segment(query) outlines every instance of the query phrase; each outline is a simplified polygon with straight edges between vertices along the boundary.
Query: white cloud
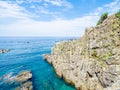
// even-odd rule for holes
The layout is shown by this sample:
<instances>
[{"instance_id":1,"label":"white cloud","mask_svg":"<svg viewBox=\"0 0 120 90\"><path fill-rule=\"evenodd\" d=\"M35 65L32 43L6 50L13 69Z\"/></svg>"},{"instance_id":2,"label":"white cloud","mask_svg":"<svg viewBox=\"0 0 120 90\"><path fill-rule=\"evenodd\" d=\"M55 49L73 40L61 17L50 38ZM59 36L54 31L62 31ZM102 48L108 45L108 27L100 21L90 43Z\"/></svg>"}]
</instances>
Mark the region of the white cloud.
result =
<instances>
[{"instance_id":1,"label":"white cloud","mask_svg":"<svg viewBox=\"0 0 120 90\"><path fill-rule=\"evenodd\" d=\"M12 4L5 2L0 2L1 3L1 7L0 12L2 12L2 15L5 15L3 16L0 16L1 18L6 17L6 19L3 19L7 22L9 21L8 18L7 17L13 18L17 18L18 21L17 22L13 20L14 21L10 21L12 23L7 24L7 27L6 24L0 24L0 36L79 36L83 34L84 30L85 27L88 26L93 25L95 21L94 22L95 18L93 21L93 16L86 16L70 20L65 20L59 19L52 21L42 22L44 21L37 21L30 19L30 18L27 13L22 13L23 9L24 10L22 7L15 5L17 4ZM47 14L49 12L43 11L42 12Z\"/></svg>"},{"instance_id":2,"label":"white cloud","mask_svg":"<svg viewBox=\"0 0 120 90\"><path fill-rule=\"evenodd\" d=\"M116 1L109 4L102 6L104 7L99 7L95 9L96 10L90 13L86 14L86 16L80 17L75 19L67 20L59 19L52 21L47 21L45 22L41 21L37 21L30 19L30 17L28 13L21 7L16 4L12 4L2 1L0 1L0 14L1 12L0 20L4 17L11 17L19 19L17 22L11 21L9 22L13 22L14 23L4 24L0 24L0 36L79 36L83 35L84 31L85 28L96 24L97 20L101 13L102 13L106 10L108 10L110 13L115 12L120 8L120 0L116 0ZM42 12L47 14L50 12L46 11L42 11ZM8 21L7 19L4 19L7 23ZM25 13L22 12L24 11ZM116 2L118 3L115 3Z\"/></svg>"},{"instance_id":3,"label":"white cloud","mask_svg":"<svg viewBox=\"0 0 120 90\"><path fill-rule=\"evenodd\" d=\"M21 4L25 1L23 0L16 0L16 2L19 4Z\"/></svg>"},{"instance_id":4,"label":"white cloud","mask_svg":"<svg viewBox=\"0 0 120 90\"><path fill-rule=\"evenodd\" d=\"M29 2L41 2L43 0L26 0Z\"/></svg>"},{"instance_id":5,"label":"white cloud","mask_svg":"<svg viewBox=\"0 0 120 90\"><path fill-rule=\"evenodd\" d=\"M40 8L35 12L40 13L40 15L44 14L43 15L44 19L46 15L47 17L46 16L47 20L49 16L49 20L51 20L56 19L54 20L58 19L61 14L61 12L57 11L54 12L49 10L42 7L38 7ZM42 18L43 17L41 17L41 18Z\"/></svg>"},{"instance_id":6,"label":"white cloud","mask_svg":"<svg viewBox=\"0 0 120 90\"><path fill-rule=\"evenodd\" d=\"M120 0L115 0L115 1L109 4L104 5L105 10L103 11L106 11L111 14L116 13L119 9L120 11Z\"/></svg>"},{"instance_id":7,"label":"white cloud","mask_svg":"<svg viewBox=\"0 0 120 90\"><path fill-rule=\"evenodd\" d=\"M118 5L116 4L120 3L120 0L115 0L115 1L109 4L104 5L104 7L108 7L113 8L113 6Z\"/></svg>"},{"instance_id":8,"label":"white cloud","mask_svg":"<svg viewBox=\"0 0 120 90\"><path fill-rule=\"evenodd\" d=\"M29 18L28 14L22 12L26 12L26 10L25 9L21 7L16 4L9 4L9 3L4 1L0 1L0 14L1 12L0 18L4 18L9 17L16 18L23 19L27 17Z\"/></svg>"},{"instance_id":9,"label":"white cloud","mask_svg":"<svg viewBox=\"0 0 120 90\"><path fill-rule=\"evenodd\" d=\"M49 6L47 3L44 3L43 5L45 8Z\"/></svg>"},{"instance_id":10,"label":"white cloud","mask_svg":"<svg viewBox=\"0 0 120 90\"><path fill-rule=\"evenodd\" d=\"M83 17L71 20L59 20L47 22L40 22L31 20L25 21L21 21L18 23L11 24L6 27L3 27L4 31L4 34L1 35L6 35L6 30L7 32L9 28L9 34L13 36L13 35L18 36L18 35L23 36L78 36L82 35L84 31L83 31L85 27L93 25L95 21L94 20L93 22L93 16L87 16ZM94 19L95 20L97 18Z\"/></svg>"},{"instance_id":11,"label":"white cloud","mask_svg":"<svg viewBox=\"0 0 120 90\"><path fill-rule=\"evenodd\" d=\"M105 12L108 12L109 14L110 15L116 13L119 9L120 11L120 0L115 0L115 1L108 4L106 4L101 7L96 8L94 12L93 12L89 14L100 15Z\"/></svg>"},{"instance_id":12,"label":"white cloud","mask_svg":"<svg viewBox=\"0 0 120 90\"><path fill-rule=\"evenodd\" d=\"M19 4L26 3L36 2L34 3L39 3L43 2L44 3L43 6L48 6L48 3L54 5L55 6L62 7L63 6L67 8L72 8L73 7L72 4L65 0L26 0L28 1L22 0L17 0L15 1Z\"/></svg>"},{"instance_id":13,"label":"white cloud","mask_svg":"<svg viewBox=\"0 0 120 90\"><path fill-rule=\"evenodd\" d=\"M45 14L49 14L51 13L43 8L40 8L38 12Z\"/></svg>"},{"instance_id":14,"label":"white cloud","mask_svg":"<svg viewBox=\"0 0 120 90\"><path fill-rule=\"evenodd\" d=\"M44 1L52 4L53 5L62 7L60 6L64 6L68 8L72 8L73 7L71 3L70 3L65 0L44 0Z\"/></svg>"},{"instance_id":15,"label":"white cloud","mask_svg":"<svg viewBox=\"0 0 120 90\"><path fill-rule=\"evenodd\" d=\"M29 3L34 2L41 2L43 0L17 0L15 1L19 4L21 4L25 2Z\"/></svg>"},{"instance_id":16,"label":"white cloud","mask_svg":"<svg viewBox=\"0 0 120 90\"><path fill-rule=\"evenodd\" d=\"M62 12L66 10L66 11L73 7L71 3L70 3L65 0L18 0L16 1L18 5L21 4L25 3L25 4L29 5L27 7L31 8L32 11L33 9L35 14L37 13L37 15L34 15L32 16L35 17L39 15L40 18L41 16L41 18L47 15L47 16L53 18L51 19L55 19L59 17L60 16L62 16ZM57 7L55 8L60 7L61 9L57 11L56 9L56 11L52 11L50 8L52 7L52 9L54 5L55 7L53 8ZM39 4L32 4L33 2L37 3ZM18 6L19 8L21 7L19 6ZM21 8L23 8L22 6ZM25 9L24 11L26 11ZM31 15L30 13L29 15Z\"/></svg>"}]
</instances>

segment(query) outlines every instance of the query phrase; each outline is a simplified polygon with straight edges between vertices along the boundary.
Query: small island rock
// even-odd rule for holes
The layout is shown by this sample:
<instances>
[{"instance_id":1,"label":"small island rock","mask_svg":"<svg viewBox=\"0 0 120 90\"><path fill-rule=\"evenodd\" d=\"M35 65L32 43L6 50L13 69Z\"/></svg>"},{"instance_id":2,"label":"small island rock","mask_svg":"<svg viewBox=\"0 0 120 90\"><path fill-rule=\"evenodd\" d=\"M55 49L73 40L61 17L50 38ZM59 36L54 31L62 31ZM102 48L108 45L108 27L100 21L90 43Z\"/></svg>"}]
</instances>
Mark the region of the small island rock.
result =
<instances>
[{"instance_id":1,"label":"small island rock","mask_svg":"<svg viewBox=\"0 0 120 90\"><path fill-rule=\"evenodd\" d=\"M0 54L3 53L9 52L11 50L7 49L1 49L0 52Z\"/></svg>"}]
</instances>

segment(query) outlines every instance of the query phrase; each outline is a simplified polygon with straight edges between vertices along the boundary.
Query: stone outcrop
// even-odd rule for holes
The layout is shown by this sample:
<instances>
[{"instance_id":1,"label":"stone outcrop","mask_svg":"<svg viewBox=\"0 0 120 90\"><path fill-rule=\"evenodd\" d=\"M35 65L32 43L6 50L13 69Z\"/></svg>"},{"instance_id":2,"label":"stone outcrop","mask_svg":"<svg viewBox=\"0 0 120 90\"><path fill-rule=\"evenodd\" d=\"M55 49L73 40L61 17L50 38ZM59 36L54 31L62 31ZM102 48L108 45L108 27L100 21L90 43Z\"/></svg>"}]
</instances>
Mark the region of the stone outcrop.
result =
<instances>
[{"instance_id":1,"label":"stone outcrop","mask_svg":"<svg viewBox=\"0 0 120 90\"><path fill-rule=\"evenodd\" d=\"M23 82L27 81L32 78L32 73L31 75L30 71L26 71L22 72L14 78L15 80L15 81L19 82Z\"/></svg>"},{"instance_id":2,"label":"stone outcrop","mask_svg":"<svg viewBox=\"0 0 120 90\"><path fill-rule=\"evenodd\" d=\"M15 81L23 84L21 84L21 85L16 88L16 90L33 90L33 86L31 81L29 81L32 77L32 75L30 71L25 71L23 72L22 72L18 75L15 77Z\"/></svg>"},{"instance_id":3,"label":"stone outcrop","mask_svg":"<svg viewBox=\"0 0 120 90\"><path fill-rule=\"evenodd\" d=\"M46 60L51 64L52 64L54 68L56 73L60 78L64 78L66 82L67 82L74 85L77 90L119 90L120 88L120 21L115 15L111 15L105 20L104 21L102 24L95 27L87 28L85 31L85 32L84 36L77 40L73 40L73 41L70 40L66 42L63 41L56 44L52 49L52 53L48 55L44 55L45 60Z\"/></svg>"},{"instance_id":4,"label":"stone outcrop","mask_svg":"<svg viewBox=\"0 0 120 90\"><path fill-rule=\"evenodd\" d=\"M28 81L27 82L16 88L16 90L33 90L32 82Z\"/></svg>"},{"instance_id":5,"label":"stone outcrop","mask_svg":"<svg viewBox=\"0 0 120 90\"><path fill-rule=\"evenodd\" d=\"M1 49L0 52L0 54L3 53L9 52L11 50L7 49Z\"/></svg>"},{"instance_id":6,"label":"stone outcrop","mask_svg":"<svg viewBox=\"0 0 120 90\"><path fill-rule=\"evenodd\" d=\"M24 71L15 76L10 76L13 74L7 74L2 77L3 80L7 82L25 82L31 79L32 77L32 73L29 71Z\"/></svg>"},{"instance_id":7,"label":"stone outcrop","mask_svg":"<svg viewBox=\"0 0 120 90\"><path fill-rule=\"evenodd\" d=\"M31 81L29 80L32 79L32 73L29 71L24 71L15 76L11 76L11 74L4 75L2 78L3 82L4 80L5 82L11 84L9 83L14 84L12 83L16 84L14 83L18 84L18 88L17 86L16 90L33 90L33 86Z\"/></svg>"}]
</instances>

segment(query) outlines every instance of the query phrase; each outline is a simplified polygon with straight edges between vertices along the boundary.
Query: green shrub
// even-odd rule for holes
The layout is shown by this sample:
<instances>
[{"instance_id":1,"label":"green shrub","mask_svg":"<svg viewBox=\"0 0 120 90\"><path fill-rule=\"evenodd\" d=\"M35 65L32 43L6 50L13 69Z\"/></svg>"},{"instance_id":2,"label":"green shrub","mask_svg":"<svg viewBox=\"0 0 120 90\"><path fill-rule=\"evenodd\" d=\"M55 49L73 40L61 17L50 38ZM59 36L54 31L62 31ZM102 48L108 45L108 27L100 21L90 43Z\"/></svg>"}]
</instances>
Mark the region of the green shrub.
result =
<instances>
[{"instance_id":1,"label":"green shrub","mask_svg":"<svg viewBox=\"0 0 120 90\"><path fill-rule=\"evenodd\" d=\"M74 49L71 50L71 55L74 55Z\"/></svg>"},{"instance_id":2,"label":"green shrub","mask_svg":"<svg viewBox=\"0 0 120 90\"><path fill-rule=\"evenodd\" d=\"M63 49L65 48L61 46L61 51L65 50Z\"/></svg>"},{"instance_id":3,"label":"green shrub","mask_svg":"<svg viewBox=\"0 0 120 90\"><path fill-rule=\"evenodd\" d=\"M106 66L105 65L105 62L101 61L103 62L99 62L99 66L102 67Z\"/></svg>"},{"instance_id":4,"label":"green shrub","mask_svg":"<svg viewBox=\"0 0 120 90\"><path fill-rule=\"evenodd\" d=\"M84 55L85 54L84 49L81 53L81 55Z\"/></svg>"},{"instance_id":5,"label":"green shrub","mask_svg":"<svg viewBox=\"0 0 120 90\"><path fill-rule=\"evenodd\" d=\"M111 59L113 55L111 52L108 57L108 59Z\"/></svg>"},{"instance_id":6,"label":"green shrub","mask_svg":"<svg viewBox=\"0 0 120 90\"><path fill-rule=\"evenodd\" d=\"M118 18L119 18L120 21L120 10L114 15Z\"/></svg>"},{"instance_id":7,"label":"green shrub","mask_svg":"<svg viewBox=\"0 0 120 90\"><path fill-rule=\"evenodd\" d=\"M108 44L104 47L108 47L112 45L110 43L106 43Z\"/></svg>"},{"instance_id":8,"label":"green shrub","mask_svg":"<svg viewBox=\"0 0 120 90\"><path fill-rule=\"evenodd\" d=\"M104 53L102 56L102 58L106 58L107 56L108 55Z\"/></svg>"},{"instance_id":9,"label":"green shrub","mask_svg":"<svg viewBox=\"0 0 120 90\"><path fill-rule=\"evenodd\" d=\"M113 31L110 31L110 35L112 38L115 34Z\"/></svg>"},{"instance_id":10,"label":"green shrub","mask_svg":"<svg viewBox=\"0 0 120 90\"><path fill-rule=\"evenodd\" d=\"M103 54L99 56L97 56L98 60L101 60L106 61L108 55L104 53L105 54Z\"/></svg>"},{"instance_id":11,"label":"green shrub","mask_svg":"<svg viewBox=\"0 0 120 90\"><path fill-rule=\"evenodd\" d=\"M105 13L101 15L100 19L98 20L97 25L100 25L108 16L108 12L105 12Z\"/></svg>"},{"instance_id":12,"label":"green shrub","mask_svg":"<svg viewBox=\"0 0 120 90\"><path fill-rule=\"evenodd\" d=\"M94 57L97 57L97 52L98 51L94 50L91 55Z\"/></svg>"},{"instance_id":13,"label":"green shrub","mask_svg":"<svg viewBox=\"0 0 120 90\"><path fill-rule=\"evenodd\" d=\"M107 36L103 36L102 39L107 39Z\"/></svg>"}]
</instances>

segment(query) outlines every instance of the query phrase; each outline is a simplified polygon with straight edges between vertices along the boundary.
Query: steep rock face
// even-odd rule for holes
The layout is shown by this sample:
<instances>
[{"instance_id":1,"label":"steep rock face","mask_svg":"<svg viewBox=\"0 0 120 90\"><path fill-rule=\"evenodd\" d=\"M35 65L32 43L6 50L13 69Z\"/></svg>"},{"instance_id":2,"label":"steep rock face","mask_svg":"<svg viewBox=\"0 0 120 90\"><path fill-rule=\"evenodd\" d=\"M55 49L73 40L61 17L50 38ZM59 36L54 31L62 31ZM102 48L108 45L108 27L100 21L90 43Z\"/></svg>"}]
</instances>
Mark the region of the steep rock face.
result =
<instances>
[{"instance_id":1,"label":"steep rock face","mask_svg":"<svg viewBox=\"0 0 120 90\"><path fill-rule=\"evenodd\" d=\"M106 19L101 25L94 27L89 28L85 30L85 32L84 36L77 40L70 41L64 42L65 41L57 43L52 49L52 53L50 55L46 55L44 56L47 61L51 64L52 64L55 70L57 75L61 78L64 78L66 81L67 82L74 85L75 86L77 90L116 90L120 89L120 23L119 19L114 16L116 15L112 15Z\"/></svg>"}]
</instances>

